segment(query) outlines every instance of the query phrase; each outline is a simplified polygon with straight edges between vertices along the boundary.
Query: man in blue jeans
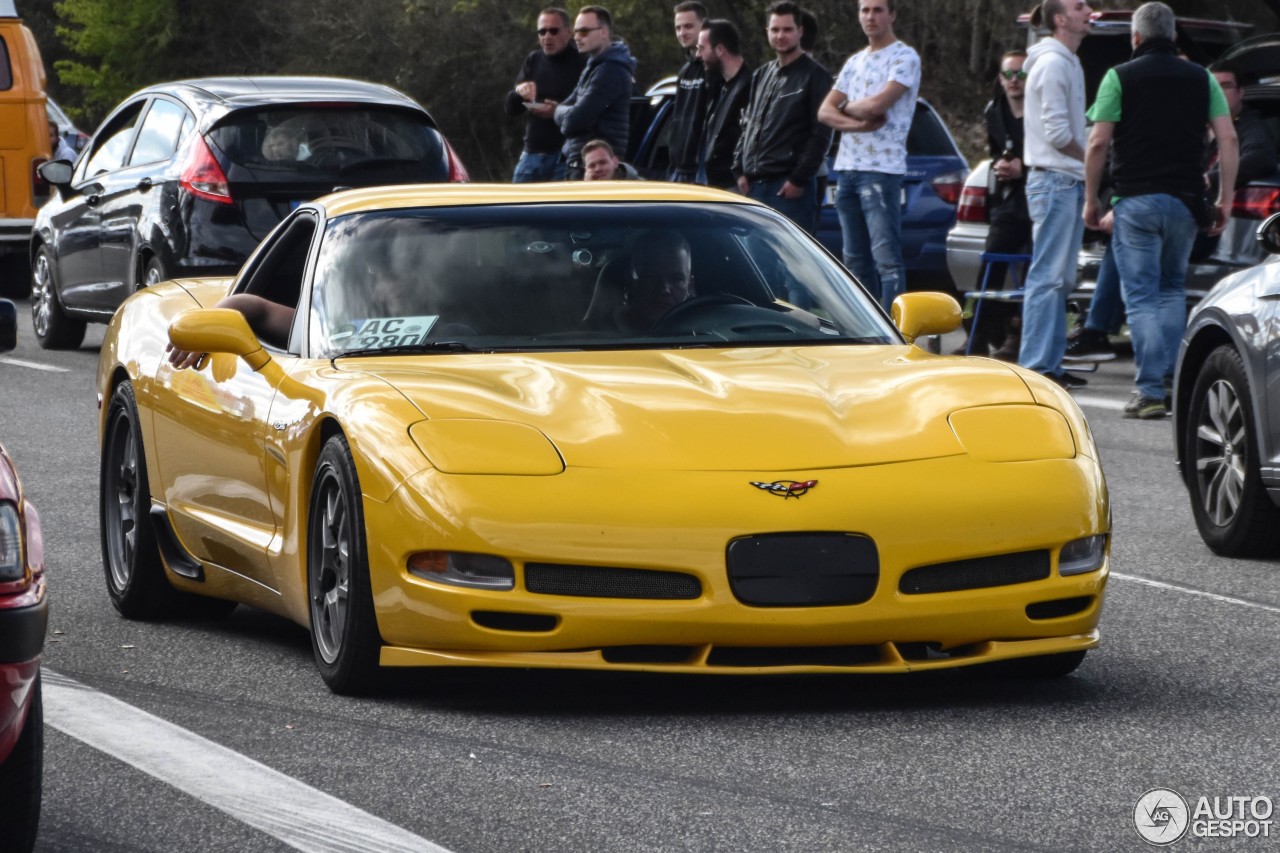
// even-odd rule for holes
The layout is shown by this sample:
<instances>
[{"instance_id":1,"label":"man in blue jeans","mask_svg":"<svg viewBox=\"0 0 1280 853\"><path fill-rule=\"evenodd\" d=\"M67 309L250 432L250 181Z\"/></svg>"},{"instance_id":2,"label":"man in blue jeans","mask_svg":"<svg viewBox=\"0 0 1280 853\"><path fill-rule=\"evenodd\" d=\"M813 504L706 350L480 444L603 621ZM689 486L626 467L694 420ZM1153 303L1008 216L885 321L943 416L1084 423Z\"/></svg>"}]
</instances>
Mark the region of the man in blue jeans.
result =
<instances>
[{"instance_id":1,"label":"man in blue jeans","mask_svg":"<svg viewBox=\"0 0 1280 853\"><path fill-rule=\"evenodd\" d=\"M1165 400L1167 383L1171 381L1186 317L1185 280L1190 252L1199 227L1219 234L1227 223L1238 164L1237 139L1227 103L1216 79L1205 69L1178 58L1175 43L1175 20L1172 10L1162 2L1148 2L1135 11L1131 23L1134 58L1106 72L1090 115L1095 123L1089 139L1087 157L1087 197L1083 220L1094 228L1101 224L1097 194L1108 144L1114 143L1111 168L1115 194L1112 243L1134 347L1137 387L1123 413L1126 418L1160 419L1169 415ZM1205 207L1203 172L1204 130L1210 124L1218 144L1221 179L1217 200L1211 211Z\"/></svg>"},{"instance_id":2,"label":"man in blue jeans","mask_svg":"<svg viewBox=\"0 0 1280 853\"><path fill-rule=\"evenodd\" d=\"M1044 0L1032 15L1032 26L1050 26L1053 32L1030 49L1024 68L1028 72L1024 112L1024 163L1027 167L1026 196L1032 227L1032 259L1026 279L1019 364L1043 374L1068 389L1083 387L1086 380L1061 369L1066 347L1066 300L1075 285L1077 258L1083 234L1085 114L1085 88L1083 71L1076 52L1090 29L1091 8L1082 0Z\"/></svg>"},{"instance_id":3,"label":"man in blue jeans","mask_svg":"<svg viewBox=\"0 0 1280 853\"><path fill-rule=\"evenodd\" d=\"M552 119L554 101L561 100L572 92L588 58L579 52L572 41L571 25L568 13L560 8L548 7L539 14L537 21L539 48L526 56L513 89L504 97L504 110L509 117L528 115L523 150L513 175L514 183L564 180L565 165L560 156L565 139Z\"/></svg>"},{"instance_id":4,"label":"man in blue jeans","mask_svg":"<svg viewBox=\"0 0 1280 853\"><path fill-rule=\"evenodd\" d=\"M886 312L905 289L905 272L901 244L901 200L903 175L906 171L906 140L914 115L921 74L920 59L914 50L896 38L893 27L896 17L895 0L859 0L859 20L869 46L848 59L818 113L819 121L843 133L834 166L838 177L836 206L841 224L845 265L878 297Z\"/></svg>"}]
</instances>

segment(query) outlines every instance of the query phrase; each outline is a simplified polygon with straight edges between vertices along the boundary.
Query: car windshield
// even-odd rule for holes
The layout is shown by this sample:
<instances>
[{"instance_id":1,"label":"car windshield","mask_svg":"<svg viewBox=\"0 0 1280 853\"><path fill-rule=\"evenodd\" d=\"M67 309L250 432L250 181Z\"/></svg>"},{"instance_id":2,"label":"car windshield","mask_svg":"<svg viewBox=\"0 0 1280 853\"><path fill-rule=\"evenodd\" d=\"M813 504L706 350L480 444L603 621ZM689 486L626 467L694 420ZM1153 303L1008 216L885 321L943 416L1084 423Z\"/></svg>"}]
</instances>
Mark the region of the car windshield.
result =
<instances>
[{"instance_id":1,"label":"car windshield","mask_svg":"<svg viewBox=\"0 0 1280 853\"><path fill-rule=\"evenodd\" d=\"M448 179L448 166L442 138L424 114L387 107L309 106L235 111L207 134L210 141L227 159L232 169L249 170L254 181L335 179L391 169L397 182L436 182ZM246 179L232 171L227 176L233 181Z\"/></svg>"},{"instance_id":2,"label":"car windshield","mask_svg":"<svg viewBox=\"0 0 1280 853\"><path fill-rule=\"evenodd\" d=\"M325 356L419 350L424 352L708 346L810 345L899 342L897 333L848 273L803 233L773 211L743 204L621 203L509 205L394 210L337 217L328 224L314 274L309 327L313 350Z\"/></svg>"}]
</instances>

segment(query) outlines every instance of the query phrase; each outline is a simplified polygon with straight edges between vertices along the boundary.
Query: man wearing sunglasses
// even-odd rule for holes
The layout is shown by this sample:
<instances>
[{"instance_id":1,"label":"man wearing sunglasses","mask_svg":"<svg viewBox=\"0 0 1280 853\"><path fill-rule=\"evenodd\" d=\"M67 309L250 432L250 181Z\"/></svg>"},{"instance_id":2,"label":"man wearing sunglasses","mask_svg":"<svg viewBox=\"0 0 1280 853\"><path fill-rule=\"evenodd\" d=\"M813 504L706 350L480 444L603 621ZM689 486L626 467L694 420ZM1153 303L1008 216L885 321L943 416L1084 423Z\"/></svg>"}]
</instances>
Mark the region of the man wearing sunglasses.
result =
<instances>
[{"instance_id":1,"label":"man wearing sunglasses","mask_svg":"<svg viewBox=\"0 0 1280 853\"><path fill-rule=\"evenodd\" d=\"M561 103L554 103L554 120L565 137L562 153L569 180L583 179L584 173L581 156L582 147L591 139L604 138L617 152L626 152L628 144L632 85L636 62L625 42L613 38L613 20L608 10L600 6L583 6L575 21L573 35L579 52L587 56L587 62L572 92Z\"/></svg>"},{"instance_id":2,"label":"man wearing sunglasses","mask_svg":"<svg viewBox=\"0 0 1280 853\"><path fill-rule=\"evenodd\" d=\"M538 49L528 54L517 77L515 88L505 97L504 108L508 116L528 115L523 150L514 172L513 183L564 180L565 166L560 157L565 138L553 120L554 102L565 98L573 89L586 63L586 57L578 51L573 41L569 14L563 9L552 7L542 10L537 19Z\"/></svg>"}]
</instances>

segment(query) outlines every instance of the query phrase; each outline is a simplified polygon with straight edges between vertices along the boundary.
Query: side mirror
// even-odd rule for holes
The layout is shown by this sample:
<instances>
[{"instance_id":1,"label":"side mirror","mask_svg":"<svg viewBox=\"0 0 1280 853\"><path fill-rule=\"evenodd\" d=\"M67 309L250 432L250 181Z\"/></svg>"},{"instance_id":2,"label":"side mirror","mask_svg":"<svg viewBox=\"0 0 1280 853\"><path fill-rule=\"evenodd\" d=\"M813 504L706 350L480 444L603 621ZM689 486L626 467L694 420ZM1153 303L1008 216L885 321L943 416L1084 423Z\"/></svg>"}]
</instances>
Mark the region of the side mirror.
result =
<instances>
[{"instance_id":1,"label":"side mirror","mask_svg":"<svg viewBox=\"0 0 1280 853\"><path fill-rule=\"evenodd\" d=\"M1280 254L1280 212L1267 218L1257 230L1256 239L1263 249L1270 254Z\"/></svg>"},{"instance_id":2,"label":"side mirror","mask_svg":"<svg viewBox=\"0 0 1280 853\"><path fill-rule=\"evenodd\" d=\"M962 315L960 304L948 294L937 292L919 292L900 295L894 300L891 310L891 319L909 343L914 343L920 336L946 334L961 327Z\"/></svg>"},{"instance_id":3,"label":"side mirror","mask_svg":"<svg viewBox=\"0 0 1280 853\"><path fill-rule=\"evenodd\" d=\"M6 299L0 299L0 352L7 352L12 350L16 347L17 335L17 311L14 303Z\"/></svg>"},{"instance_id":4,"label":"side mirror","mask_svg":"<svg viewBox=\"0 0 1280 853\"><path fill-rule=\"evenodd\" d=\"M63 160L47 161L38 167L37 171L49 184L60 187L68 186L71 182L74 169L70 162Z\"/></svg>"},{"instance_id":5,"label":"side mirror","mask_svg":"<svg viewBox=\"0 0 1280 853\"><path fill-rule=\"evenodd\" d=\"M255 372L272 360L250 327L243 314L239 310L224 308L209 308L186 311L176 317L169 326L169 340L176 348L190 352L229 353L243 358Z\"/></svg>"}]
</instances>

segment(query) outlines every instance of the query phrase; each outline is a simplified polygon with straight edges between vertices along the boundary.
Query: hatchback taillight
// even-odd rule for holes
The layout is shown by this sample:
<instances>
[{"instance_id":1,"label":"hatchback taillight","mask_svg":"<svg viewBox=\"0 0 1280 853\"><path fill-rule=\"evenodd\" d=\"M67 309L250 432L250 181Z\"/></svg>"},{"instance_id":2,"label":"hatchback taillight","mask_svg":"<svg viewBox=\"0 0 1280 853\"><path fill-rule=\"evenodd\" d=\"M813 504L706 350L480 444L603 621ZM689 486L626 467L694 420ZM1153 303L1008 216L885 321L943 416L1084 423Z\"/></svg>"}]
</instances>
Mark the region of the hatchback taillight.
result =
<instances>
[{"instance_id":1,"label":"hatchback taillight","mask_svg":"<svg viewBox=\"0 0 1280 853\"><path fill-rule=\"evenodd\" d=\"M44 158L33 158L32 162L31 173L32 201L34 205L38 206L48 199L51 193L51 187L45 178L39 173L39 167L48 161Z\"/></svg>"},{"instance_id":2,"label":"hatchback taillight","mask_svg":"<svg viewBox=\"0 0 1280 853\"><path fill-rule=\"evenodd\" d=\"M446 141L445 145L449 164L449 171L448 182L470 182L469 174L462 162L450 144Z\"/></svg>"},{"instance_id":3,"label":"hatchback taillight","mask_svg":"<svg viewBox=\"0 0 1280 853\"><path fill-rule=\"evenodd\" d=\"M188 147L179 180L182 188L200 198L223 204L232 204L227 178L202 136L196 134Z\"/></svg>"},{"instance_id":4,"label":"hatchback taillight","mask_svg":"<svg viewBox=\"0 0 1280 853\"><path fill-rule=\"evenodd\" d=\"M1274 213L1280 212L1280 187L1255 186L1247 186L1236 191L1233 200L1231 215L1238 218L1257 220L1265 219Z\"/></svg>"},{"instance_id":5,"label":"hatchback taillight","mask_svg":"<svg viewBox=\"0 0 1280 853\"><path fill-rule=\"evenodd\" d=\"M965 172L959 171L954 171L939 175L932 179L931 184L934 191L941 200L948 204L956 205L960 198L964 183L967 176Z\"/></svg>"},{"instance_id":6,"label":"hatchback taillight","mask_svg":"<svg viewBox=\"0 0 1280 853\"><path fill-rule=\"evenodd\" d=\"M957 221L971 223L983 223L987 221L987 191L985 186L964 186L960 193L957 209Z\"/></svg>"}]
</instances>

